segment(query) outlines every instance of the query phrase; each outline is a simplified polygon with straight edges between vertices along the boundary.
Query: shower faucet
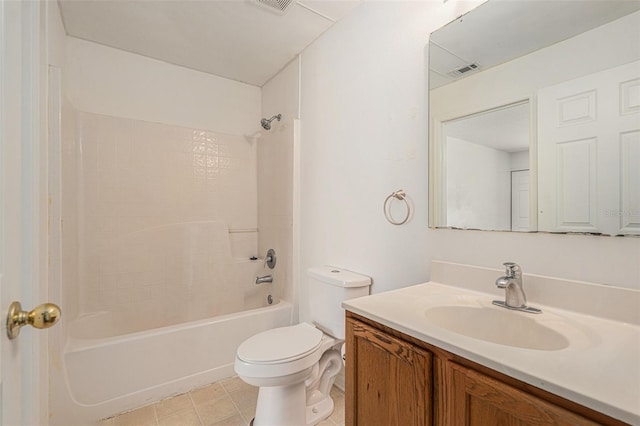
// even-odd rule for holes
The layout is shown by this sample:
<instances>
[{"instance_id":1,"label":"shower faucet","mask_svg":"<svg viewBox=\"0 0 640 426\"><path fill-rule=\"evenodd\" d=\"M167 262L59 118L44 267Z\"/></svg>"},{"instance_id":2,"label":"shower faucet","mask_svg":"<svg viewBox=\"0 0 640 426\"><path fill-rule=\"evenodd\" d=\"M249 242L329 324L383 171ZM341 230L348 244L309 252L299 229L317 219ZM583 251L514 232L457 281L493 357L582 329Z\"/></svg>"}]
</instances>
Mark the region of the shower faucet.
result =
<instances>
[{"instance_id":1,"label":"shower faucet","mask_svg":"<svg viewBox=\"0 0 640 426\"><path fill-rule=\"evenodd\" d=\"M264 263L264 267L268 266L270 269L274 269L277 260L275 250L273 249L268 249L266 256L265 254Z\"/></svg>"}]
</instances>

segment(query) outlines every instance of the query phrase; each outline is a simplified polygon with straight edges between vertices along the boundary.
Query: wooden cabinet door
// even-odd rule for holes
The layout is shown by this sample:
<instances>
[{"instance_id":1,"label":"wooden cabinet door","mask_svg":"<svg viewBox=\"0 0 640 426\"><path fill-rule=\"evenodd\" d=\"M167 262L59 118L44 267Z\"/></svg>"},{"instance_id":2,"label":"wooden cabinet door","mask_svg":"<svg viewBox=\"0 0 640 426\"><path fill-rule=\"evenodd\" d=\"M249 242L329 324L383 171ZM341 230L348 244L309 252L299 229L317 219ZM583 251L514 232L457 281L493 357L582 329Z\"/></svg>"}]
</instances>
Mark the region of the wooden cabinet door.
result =
<instances>
[{"instance_id":1,"label":"wooden cabinet door","mask_svg":"<svg viewBox=\"0 0 640 426\"><path fill-rule=\"evenodd\" d=\"M447 424L458 426L514 426L537 425L594 425L598 424L570 411L519 390L476 371L451 363L449 369L451 384L448 388L449 396L451 402L448 406L449 411Z\"/></svg>"},{"instance_id":2,"label":"wooden cabinet door","mask_svg":"<svg viewBox=\"0 0 640 426\"><path fill-rule=\"evenodd\" d=\"M432 390L431 369L432 355L424 350L351 318L347 318L346 353L346 425L351 426L419 426L432 424Z\"/></svg>"}]
</instances>

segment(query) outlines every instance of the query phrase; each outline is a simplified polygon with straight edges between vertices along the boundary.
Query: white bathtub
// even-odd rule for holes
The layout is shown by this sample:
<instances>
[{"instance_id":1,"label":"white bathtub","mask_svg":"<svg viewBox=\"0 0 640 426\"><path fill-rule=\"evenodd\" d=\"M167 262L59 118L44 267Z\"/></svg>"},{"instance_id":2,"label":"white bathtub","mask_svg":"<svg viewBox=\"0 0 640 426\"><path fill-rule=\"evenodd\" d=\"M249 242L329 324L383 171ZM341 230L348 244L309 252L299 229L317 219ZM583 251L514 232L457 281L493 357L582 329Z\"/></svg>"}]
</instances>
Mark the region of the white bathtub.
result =
<instances>
[{"instance_id":1,"label":"white bathtub","mask_svg":"<svg viewBox=\"0 0 640 426\"><path fill-rule=\"evenodd\" d=\"M252 335L265 330L291 324L292 306L285 300L276 304L266 307L223 316L120 336L92 339L72 337L67 343L60 367L66 384L66 392L55 388L51 396L57 409L51 413L51 424L86 425L101 419L234 375L233 366L236 349L241 342Z\"/></svg>"}]
</instances>

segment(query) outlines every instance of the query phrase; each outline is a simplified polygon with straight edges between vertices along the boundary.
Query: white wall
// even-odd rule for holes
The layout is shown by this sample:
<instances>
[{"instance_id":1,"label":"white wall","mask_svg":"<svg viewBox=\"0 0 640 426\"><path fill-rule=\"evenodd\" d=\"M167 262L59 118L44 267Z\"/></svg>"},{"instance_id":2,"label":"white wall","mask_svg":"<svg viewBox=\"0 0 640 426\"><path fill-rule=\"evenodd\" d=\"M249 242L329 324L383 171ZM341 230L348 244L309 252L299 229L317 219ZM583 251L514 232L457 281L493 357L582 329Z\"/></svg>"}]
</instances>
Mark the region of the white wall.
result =
<instances>
[{"instance_id":1,"label":"white wall","mask_svg":"<svg viewBox=\"0 0 640 426\"><path fill-rule=\"evenodd\" d=\"M428 278L430 250L427 227L427 138L426 67L424 51L429 33L470 7L470 3L402 2L365 2L349 16L335 25L302 53L301 94L301 116L302 120L300 198L300 283L301 317L306 320L307 302L305 269L311 266L329 264L365 274L373 278L373 293L424 281ZM414 216L408 224L394 227L384 219L383 202L390 193L403 188L414 206Z\"/></svg>"},{"instance_id":2,"label":"white wall","mask_svg":"<svg viewBox=\"0 0 640 426\"><path fill-rule=\"evenodd\" d=\"M72 104L81 111L201 129L237 135L249 134L256 130L260 119L261 99L261 89L257 87L167 63L72 37L67 37L65 79L66 95Z\"/></svg>"},{"instance_id":3,"label":"white wall","mask_svg":"<svg viewBox=\"0 0 640 426\"><path fill-rule=\"evenodd\" d=\"M530 156L529 155L529 151L521 151L519 152L515 152L510 154L510 170L512 171L521 170L525 170L529 169L530 165L529 160Z\"/></svg>"},{"instance_id":4,"label":"white wall","mask_svg":"<svg viewBox=\"0 0 640 426\"><path fill-rule=\"evenodd\" d=\"M339 266L372 276L374 281L372 291L376 293L428 280L431 258L494 267L508 260L519 262L526 272L640 288L640 239L442 230L427 229L428 188L427 183L427 66L424 53L429 33L448 22L473 4L458 2L399 2L365 2L348 17L337 24L303 52L301 82L301 116L302 120L300 202L301 216L300 271L312 265L327 264ZM413 202L416 211L408 225L392 226L384 220L382 204L386 196L399 188L405 189ZM304 278L301 282L301 319L307 319L306 287Z\"/></svg>"},{"instance_id":5,"label":"white wall","mask_svg":"<svg viewBox=\"0 0 640 426\"><path fill-rule=\"evenodd\" d=\"M447 193L447 227L471 229L511 230L511 184L510 153L456 138L447 137L446 143L447 159L446 171Z\"/></svg>"}]
</instances>

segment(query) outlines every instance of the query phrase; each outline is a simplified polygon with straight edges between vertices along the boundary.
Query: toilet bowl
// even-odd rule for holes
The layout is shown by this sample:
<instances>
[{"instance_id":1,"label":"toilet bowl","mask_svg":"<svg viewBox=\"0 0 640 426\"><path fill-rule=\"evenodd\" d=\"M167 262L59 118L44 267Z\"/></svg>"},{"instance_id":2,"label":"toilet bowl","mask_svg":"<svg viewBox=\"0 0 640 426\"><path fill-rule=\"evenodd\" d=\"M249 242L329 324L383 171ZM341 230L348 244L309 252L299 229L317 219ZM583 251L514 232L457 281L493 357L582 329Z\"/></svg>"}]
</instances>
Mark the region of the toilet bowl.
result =
<instances>
[{"instance_id":1,"label":"toilet bowl","mask_svg":"<svg viewBox=\"0 0 640 426\"><path fill-rule=\"evenodd\" d=\"M312 306L311 315L314 320L314 325L306 323L272 329L250 337L239 346L236 354L235 371L242 380L259 388L254 426L304 426L315 425L330 416L335 406L329 392L343 365L341 350L344 343L344 312L340 305L341 301L368 294L371 278L338 268L324 266L308 269Z\"/></svg>"},{"instance_id":2,"label":"toilet bowl","mask_svg":"<svg viewBox=\"0 0 640 426\"><path fill-rule=\"evenodd\" d=\"M342 368L342 360L339 349L342 341L326 335L310 324L302 323L294 326L273 329L256 335L242 343L238 349L235 367L236 372L246 383L260 387L257 404L255 426L294 425L298 426L313 425L328 417L333 410L333 404L329 392L335 378ZM330 350L336 346L338 350Z\"/></svg>"}]
</instances>

